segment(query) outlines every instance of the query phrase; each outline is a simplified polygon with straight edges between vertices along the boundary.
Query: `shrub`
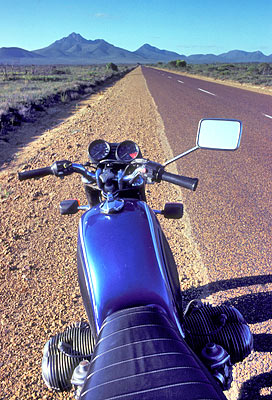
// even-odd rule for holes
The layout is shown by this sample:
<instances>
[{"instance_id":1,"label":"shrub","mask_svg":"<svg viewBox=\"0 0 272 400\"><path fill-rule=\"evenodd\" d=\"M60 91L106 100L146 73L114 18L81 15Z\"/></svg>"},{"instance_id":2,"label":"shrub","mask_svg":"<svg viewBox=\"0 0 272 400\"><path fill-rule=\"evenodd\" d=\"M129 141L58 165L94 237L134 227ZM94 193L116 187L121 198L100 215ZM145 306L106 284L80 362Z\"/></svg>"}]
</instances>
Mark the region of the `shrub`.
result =
<instances>
[{"instance_id":1,"label":"shrub","mask_svg":"<svg viewBox=\"0 0 272 400\"><path fill-rule=\"evenodd\" d=\"M185 60L176 60L176 67L179 68L186 68L187 64Z\"/></svg>"},{"instance_id":2,"label":"shrub","mask_svg":"<svg viewBox=\"0 0 272 400\"><path fill-rule=\"evenodd\" d=\"M258 69L259 73L261 73L263 75L268 75L272 74L272 68L271 64L267 63L261 63L260 65L259 63Z\"/></svg>"},{"instance_id":3,"label":"shrub","mask_svg":"<svg viewBox=\"0 0 272 400\"><path fill-rule=\"evenodd\" d=\"M108 63L106 66L106 68L107 70L118 71L118 68L116 64L112 63Z\"/></svg>"},{"instance_id":4,"label":"shrub","mask_svg":"<svg viewBox=\"0 0 272 400\"><path fill-rule=\"evenodd\" d=\"M170 66L175 68L176 66L176 60L171 60L173 61L169 61L168 63Z\"/></svg>"},{"instance_id":5,"label":"shrub","mask_svg":"<svg viewBox=\"0 0 272 400\"><path fill-rule=\"evenodd\" d=\"M71 72L68 68L64 70L65 69L60 69L55 66L53 66L52 69L52 74L55 75L62 75L71 74Z\"/></svg>"},{"instance_id":6,"label":"shrub","mask_svg":"<svg viewBox=\"0 0 272 400\"><path fill-rule=\"evenodd\" d=\"M249 65L247 69L247 71L254 74L258 73L258 70L257 65Z\"/></svg>"}]
</instances>

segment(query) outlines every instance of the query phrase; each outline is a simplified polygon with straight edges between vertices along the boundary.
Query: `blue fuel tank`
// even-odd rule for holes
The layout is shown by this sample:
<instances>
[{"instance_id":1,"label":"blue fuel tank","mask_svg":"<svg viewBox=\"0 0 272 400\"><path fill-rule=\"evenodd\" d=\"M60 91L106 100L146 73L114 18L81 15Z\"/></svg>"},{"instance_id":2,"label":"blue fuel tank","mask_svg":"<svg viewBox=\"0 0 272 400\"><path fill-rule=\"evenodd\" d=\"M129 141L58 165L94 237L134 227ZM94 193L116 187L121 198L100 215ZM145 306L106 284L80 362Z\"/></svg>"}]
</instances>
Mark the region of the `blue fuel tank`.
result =
<instances>
[{"instance_id":1,"label":"blue fuel tank","mask_svg":"<svg viewBox=\"0 0 272 400\"><path fill-rule=\"evenodd\" d=\"M102 213L99 204L83 214L79 224L78 247L78 268L79 282L85 308L94 333L98 333L105 318L112 313L121 309L141 305L156 304L162 307L169 315L172 320L176 322L173 295L173 291L171 287L167 271L167 263L162 243L162 232L156 216L146 203L138 200L126 200L123 209L116 213L107 215Z\"/></svg>"}]
</instances>

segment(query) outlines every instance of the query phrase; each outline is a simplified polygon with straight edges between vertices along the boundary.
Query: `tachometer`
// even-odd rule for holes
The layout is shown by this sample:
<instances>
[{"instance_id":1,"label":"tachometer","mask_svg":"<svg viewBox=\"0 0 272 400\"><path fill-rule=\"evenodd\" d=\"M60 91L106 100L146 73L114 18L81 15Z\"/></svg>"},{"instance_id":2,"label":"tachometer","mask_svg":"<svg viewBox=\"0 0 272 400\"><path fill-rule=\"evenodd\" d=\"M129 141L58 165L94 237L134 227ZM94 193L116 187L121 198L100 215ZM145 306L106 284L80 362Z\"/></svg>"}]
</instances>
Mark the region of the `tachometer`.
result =
<instances>
[{"instance_id":1,"label":"tachometer","mask_svg":"<svg viewBox=\"0 0 272 400\"><path fill-rule=\"evenodd\" d=\"M97 162L102 160L106 158L110 152L110 145L104 140L99 139L90 143L88 147L88 153L91 160L91 161L96 163Z\"/></svg>"},{"instance_id":2,"label":"tachometer","mask_svg":"<svg viewBox=\"0 0 272 400\"><path fill-rule=\"evenodd\" d=\"M139 154L139 148L137 144L132 141L128 140L121 142L118 146L116 150L116 158L121 161L129 162L135 159Z\"/></svg>"}]
</instances>

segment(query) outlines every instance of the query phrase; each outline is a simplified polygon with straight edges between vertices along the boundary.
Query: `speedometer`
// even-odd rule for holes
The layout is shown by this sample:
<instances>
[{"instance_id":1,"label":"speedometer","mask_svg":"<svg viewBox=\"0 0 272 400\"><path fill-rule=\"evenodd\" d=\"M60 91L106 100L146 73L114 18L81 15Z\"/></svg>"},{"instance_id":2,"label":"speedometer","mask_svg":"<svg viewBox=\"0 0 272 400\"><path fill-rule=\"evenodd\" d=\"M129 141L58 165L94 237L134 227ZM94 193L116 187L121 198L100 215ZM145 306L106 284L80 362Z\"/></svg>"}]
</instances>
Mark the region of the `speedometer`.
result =
<instances>
[{"instance_id":1,"label":"speedometer","mask_svg":"<svg viewBox=\"0 0 272 400\"><path fill-rule=\"evenodd\" d=\"M129 162L135 159L139 154L139 148L137 144L132 141L128 140L121 142L118 146L116 150L116 158L121 161Z\"/></svg>"},{"instance_id":2,"label":"speedometer","mask_svg":"<svg viewBox=\"0 0 272 400\"><path fill-rule=\"evenodd\" d=\"M104 140L99 139L90 143L89 147L88 148L88 153L91 160L91 161L96 163L97 162L102 160L106 158L110 152L110 145Z\"/></svg>"}]
</instances>

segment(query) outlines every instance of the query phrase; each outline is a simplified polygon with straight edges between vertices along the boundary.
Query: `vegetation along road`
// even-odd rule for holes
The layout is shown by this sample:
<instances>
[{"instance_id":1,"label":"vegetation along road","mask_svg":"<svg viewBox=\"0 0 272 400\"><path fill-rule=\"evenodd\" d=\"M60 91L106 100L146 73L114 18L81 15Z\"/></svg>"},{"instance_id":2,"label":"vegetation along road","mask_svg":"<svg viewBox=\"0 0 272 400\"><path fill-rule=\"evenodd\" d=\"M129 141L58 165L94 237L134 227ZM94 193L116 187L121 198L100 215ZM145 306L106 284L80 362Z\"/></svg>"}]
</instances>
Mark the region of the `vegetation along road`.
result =
<instances>
[{"instance_id":1,"label":"vegetation along road","mask_svg":"<svg viewBox=\"0 0 272 400\"><path fill-rule=\"evenodd\" d=\"M272 347L272 313L271 309L272 299L272 277L271 273L272 257L271 232L272 218L271 212L272 174L271 142L272 120L272 97L270 96L163 71L147 68L142 68L148 87L156 103L164 124L164 130L171 148L178 154L194 146L198 122L202 118L237 118L243 122L243 132L240 149L236 152L200 151L193 153L177 163L178 171L187 176L198 177L200 181L196 193L183 193L185 206L190 218L193 238L197 243L203 262L203 272L207 274L209 285L198 288L202 295L211 295L216 303L227 302L237 307L245 316L254 334L255 352L253 356L259 360L259 367L247 382L244 390L251 389L257 382L262 385L271 387L272 381L271 373L272 365L271 351ZM252 372L252 364L253 358L249 357L245 362L245 371ZM256 390L252 398L258 398Z\"/></svg>"}]
</instances>

